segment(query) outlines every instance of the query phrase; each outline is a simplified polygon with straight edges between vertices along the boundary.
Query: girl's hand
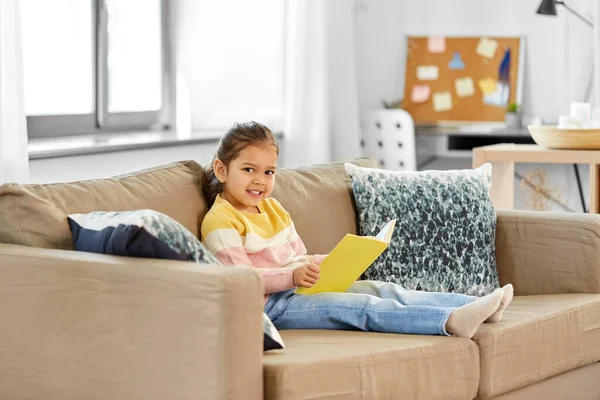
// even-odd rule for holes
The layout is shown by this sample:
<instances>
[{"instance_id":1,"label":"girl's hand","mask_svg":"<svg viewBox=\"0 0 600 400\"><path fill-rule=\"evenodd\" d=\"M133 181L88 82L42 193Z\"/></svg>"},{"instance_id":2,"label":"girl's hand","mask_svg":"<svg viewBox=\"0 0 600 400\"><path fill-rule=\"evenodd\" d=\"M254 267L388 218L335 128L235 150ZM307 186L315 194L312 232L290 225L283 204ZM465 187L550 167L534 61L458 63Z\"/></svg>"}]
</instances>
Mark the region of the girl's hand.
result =
<instances>
[{"instance_id":1,"label":"girl's hand","mask_svg":"<svg viewBox=\"0 0 600 400\"><path fill-rule=\"evenodd\" d=\"M296 268L293 272L293 283L295 286L302 287L310 288L316 283L319 278L320 271L320 267L313 263L308 263Z\"/></svg>"},{"instance_id":2,"label":"girl's hand","mask_svg":"<svg viewBox=\"0 0 600 400\"><path fill-rule=\"evenodd\" d=\"M320 265L322 262L327 256L327 254L323 255L317 254L313 255L308 255L306 256L309 262L313 263L317 265Z\"/></svg>"}]
</instances>

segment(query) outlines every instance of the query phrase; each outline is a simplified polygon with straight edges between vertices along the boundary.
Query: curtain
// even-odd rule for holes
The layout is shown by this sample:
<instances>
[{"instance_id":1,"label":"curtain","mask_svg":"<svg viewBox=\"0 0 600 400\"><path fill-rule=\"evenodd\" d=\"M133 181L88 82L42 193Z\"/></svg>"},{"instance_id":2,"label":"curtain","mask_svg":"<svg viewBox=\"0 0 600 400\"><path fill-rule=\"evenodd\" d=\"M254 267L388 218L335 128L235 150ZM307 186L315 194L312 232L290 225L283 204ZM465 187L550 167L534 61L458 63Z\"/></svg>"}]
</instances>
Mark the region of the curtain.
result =
<instances>
[{"instance_id":1,"label":"curtain","mask_svg":"<svg viewBox=\"0 0 600 400\"><path fill-rule=\"evenodd\" d=\"M282 158L285 166L294 167L352 158L360 155L360 131L354 33L354 1L342 0L286 0L286 36L284 122L284 134Z\"/></svg>"},{"instance_id":2,"label":"curtain","mask_svg":"<svg viewBox=\"0 0 600 400\"><path fill-rule=\"evenodd\" d=\"M0 184L8 182L16 182L25 183L29 181L26 120L24 112L23 62L20 15L18 0L1 0L2 4L0 8Z\"/></svg>"},{"instance_id":3,"label":"curtain","mask_svg":"<svg viewBox=\"0 0 600 400\"><path fill-rule=\"evenodd\" d=\"M595 101L595 107L600 109L600 2L594 1L592 6L592 10L594 26L593 39L593 58L594 62L593 79L594 86L593 90L593 97Z\"/></svg>"}]
</instances>

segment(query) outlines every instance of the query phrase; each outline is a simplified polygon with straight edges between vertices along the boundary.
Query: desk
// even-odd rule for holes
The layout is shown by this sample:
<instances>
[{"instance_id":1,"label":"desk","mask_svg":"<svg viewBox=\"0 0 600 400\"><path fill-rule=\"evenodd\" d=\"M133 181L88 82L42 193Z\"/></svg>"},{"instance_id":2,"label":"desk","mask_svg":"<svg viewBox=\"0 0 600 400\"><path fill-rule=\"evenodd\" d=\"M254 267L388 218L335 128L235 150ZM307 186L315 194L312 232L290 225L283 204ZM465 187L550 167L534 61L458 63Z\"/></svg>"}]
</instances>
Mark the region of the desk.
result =
<instances>
[{"instance_id":1,"label":"desk","mask_svg":"<svg viewBox=\"0 0 600 400\"><path fill-rule=\"evenodd\" d=\"M495 138L508 137L523 137L530 138L530 132L525 128L505 128L500 125L480 124L465 124L463 125L450 125L446 126L434 125L419 125L415 126L415 131L416 135L461 136L474 136Z\"/></svg>"},{"instance_id":2,"label":"desk","mask_svg":"<svg viewBox=\"0 0 600 400\"><path fill-rule=\"evenodd\" d=\"M521 144L497 144L488 146L473 148L473 168L479 167L487 162L493 163L491 195L494 206L499 209L514 209L514 163L532 163L589 164L590 172L589 182L590 186L589 213L600 213L599 171L600 165L600 151L592 150L555 150L543 148L537 145Z\"/></svg>"},{"instance_id":3,"label":"desk","mask_svg":"<svg viewBox=\"0 0 600 400\"><path fill-rule=\"evenodd\" d=\"M425 156L425 152L420 153L423 159L418 165L418 170L422 170L440 158L451 157L471 158L473 148L501 143L518 143L531 144L535 143L526 128L508 129L492 125L472 124L469 125L445 126L415 126L415 133L418 138L428 138L423 140L428 143L428 147L432 147L436 149ZM433 145L428 139L438 138L442 141L435 141ZM424 148L423 144L420 148Z\"/></svg>"}]
</instances>

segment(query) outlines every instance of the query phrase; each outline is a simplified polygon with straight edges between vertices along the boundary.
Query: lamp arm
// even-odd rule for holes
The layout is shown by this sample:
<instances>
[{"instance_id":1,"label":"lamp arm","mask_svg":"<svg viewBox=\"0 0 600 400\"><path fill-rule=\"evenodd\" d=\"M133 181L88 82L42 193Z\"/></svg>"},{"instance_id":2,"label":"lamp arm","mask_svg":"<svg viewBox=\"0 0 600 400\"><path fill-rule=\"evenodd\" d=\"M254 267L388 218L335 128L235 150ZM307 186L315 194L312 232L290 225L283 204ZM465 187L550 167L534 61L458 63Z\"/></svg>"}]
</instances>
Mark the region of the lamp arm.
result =
<instances>
[{"instance_id":1,"label":"lamp arm","mask_svg":"<svg viewBox=\"0 0 600 400\"><path fill-rule=\"evenodd\" d=\"M588 25L588 26L593 27L593 23L589 20L584 17L572 8L567 5L564 1L556 1L556 5L557 4L563 5L566 9L572 13Z\"/></svg>"}]
</instances>

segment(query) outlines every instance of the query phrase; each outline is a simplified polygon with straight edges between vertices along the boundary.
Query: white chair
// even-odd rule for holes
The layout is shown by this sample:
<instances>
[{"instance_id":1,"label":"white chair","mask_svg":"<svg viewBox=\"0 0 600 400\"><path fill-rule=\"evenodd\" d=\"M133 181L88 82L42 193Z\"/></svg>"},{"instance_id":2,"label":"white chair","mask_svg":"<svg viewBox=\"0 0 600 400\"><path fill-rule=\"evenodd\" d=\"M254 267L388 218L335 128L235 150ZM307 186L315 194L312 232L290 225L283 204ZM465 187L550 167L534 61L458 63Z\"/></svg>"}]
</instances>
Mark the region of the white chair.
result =
<instances>
[{"instance_id":1,"label":"white chair","mask_svg":"<svg viewBox=\"0 0 600 400\"><path fill-rule=\"evenodd\" d=\"M368 113L363 125L363 138L361 144L363 148L363 155L378 159L382 167L389 170L401 170L414 171L417 169L414 124L412 117L406 111L399 109L385 109L381 110L375 110Z\"/></svg>"}]
</instances>

